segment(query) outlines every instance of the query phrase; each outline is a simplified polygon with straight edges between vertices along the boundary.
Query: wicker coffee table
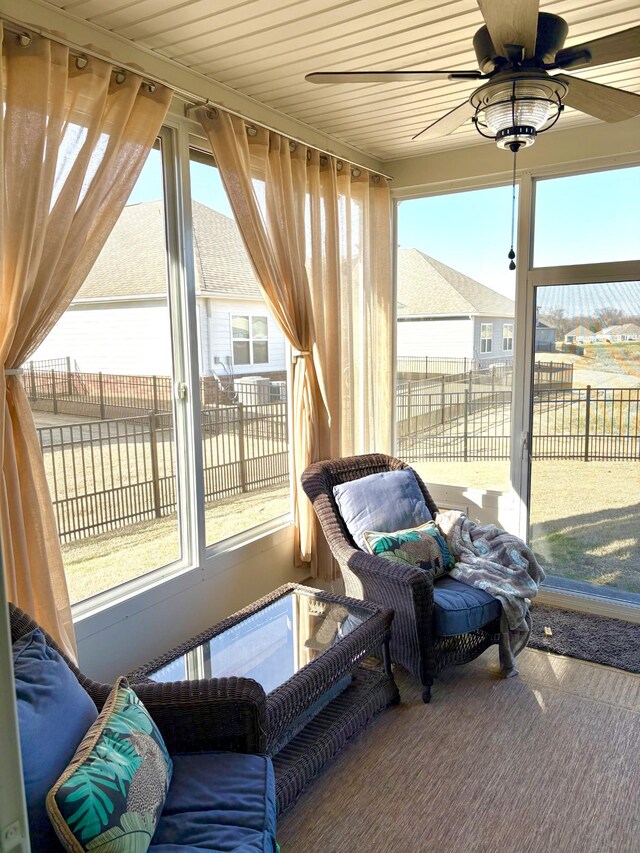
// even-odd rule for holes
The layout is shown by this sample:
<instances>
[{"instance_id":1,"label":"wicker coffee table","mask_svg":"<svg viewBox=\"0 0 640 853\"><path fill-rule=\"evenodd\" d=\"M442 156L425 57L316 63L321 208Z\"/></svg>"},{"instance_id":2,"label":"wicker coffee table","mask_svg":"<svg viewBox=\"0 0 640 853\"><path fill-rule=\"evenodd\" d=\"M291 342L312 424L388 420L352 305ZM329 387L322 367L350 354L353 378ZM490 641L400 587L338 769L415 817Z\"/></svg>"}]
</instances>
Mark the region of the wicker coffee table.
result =
<instances>
[{"instance_id":1,"label":"wicker coffee table","mask_svg":"<svg viewBox=\"0 0 640 853\"><path fill-rule=\"evenodd\" d=\"M266 696L266 750L273 757L279 813L291 805L309 782L329 760L383 708L399 701L399 694L390 669L388 646L392 612L366 602L343 597L295 584L287 584L182 645L130 674L132 680L172 681L230 677L252 678L263 686ZM382 664L370 660L375 654L381 655Z\"/></svg>"}]
</instances>

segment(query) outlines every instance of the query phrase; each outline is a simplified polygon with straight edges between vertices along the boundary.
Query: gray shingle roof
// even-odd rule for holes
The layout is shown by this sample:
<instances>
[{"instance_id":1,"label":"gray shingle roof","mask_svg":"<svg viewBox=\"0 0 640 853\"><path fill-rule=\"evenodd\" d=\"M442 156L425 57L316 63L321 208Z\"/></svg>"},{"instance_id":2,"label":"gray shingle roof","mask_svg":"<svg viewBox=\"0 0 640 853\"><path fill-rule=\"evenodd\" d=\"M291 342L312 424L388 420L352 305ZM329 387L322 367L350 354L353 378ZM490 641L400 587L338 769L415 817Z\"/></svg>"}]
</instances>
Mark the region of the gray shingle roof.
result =
<instances>
[{"instance_id":1,"label":"gray shingle roof","mask_svg":"<svg viewBox=\"0 0 640 853\"><path fill-rule=\"evenodd\" d=\"M579 325L579 326L567 332L565 336L582 337L589 337L594 336L595 333L590 330L590 329L583 325Z\"/></svg>"},{"instance_id":2,"label":"gray shingle roof","mask_svg":"<svg viewBox=\"0 0 640 853\"><path fill-rule=\"evenodd\" d=\"M76 299L161 295L166 295L166 266L163 206L160 200L126 206L93 268L78 293ZM193 220L196 292L202 294L229 295L261 299L258 285L235 222L229 218L194 200L193 205Z\"/></svg>"},{"instance_id":3,"label":"gray shingle roof","mask_svg":"<svg viewBox=\"0 0 640 853\"><path fill-rule=\"evenodd\" d=\"M475 314L510 317L514 315L514 301L414 248L399 248L398 253L398 316L471 315Z\"/></svg>"}]
</instances>

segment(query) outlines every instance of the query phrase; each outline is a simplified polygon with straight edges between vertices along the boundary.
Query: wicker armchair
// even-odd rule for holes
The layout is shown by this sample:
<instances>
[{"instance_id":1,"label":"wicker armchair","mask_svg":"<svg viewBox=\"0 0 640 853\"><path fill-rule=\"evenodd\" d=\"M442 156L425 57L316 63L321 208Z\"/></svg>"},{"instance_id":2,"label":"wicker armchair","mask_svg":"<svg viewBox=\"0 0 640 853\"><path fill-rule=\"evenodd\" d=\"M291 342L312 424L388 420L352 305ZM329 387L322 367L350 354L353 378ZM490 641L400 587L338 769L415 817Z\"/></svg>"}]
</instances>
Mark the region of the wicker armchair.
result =
<instances>
[{"instance_id":1,"label":"wicker armchair","mask_svg":"<svg viewBox=\"0 0 640 853\"><path fill-rule=\"evenodd\" d=\"M150 713L161 732L170 753L226 751L245 753L266 753L265 695L261 686L251 679L235 678L221 678L196 681L156 683L150 681L131 685ZM48 645L59 653L100 711L111 690L111 686L91 680L82 673L47 633L43 631ZM40 626L18 607L9 603L12 642Z\"/></svg>"},{"instance_id":2,"label":"wicker armchair","mask_svg":"<svg viewBox=\"0 0 640 853\"><path fill-rule=\"evenodd\" d=\"M395 612L390 649L392 659L419 679L423 687L422 699L430 702L432 681L445 666L469 662L499 640L499 619L495 619L470 633L443 637L437 636L434 619L434 581L432 573L363 552L354 542L341 517L333 493L334 486L377 473L410 468L400 460L381 454L373 454L324 461L310 465L301 476L302 486L312 503L329 546L340 567L347 596L373 601ZM436 517L438 509L421 478L413 471L432 516Z\"/></svg>"}]
</instances>

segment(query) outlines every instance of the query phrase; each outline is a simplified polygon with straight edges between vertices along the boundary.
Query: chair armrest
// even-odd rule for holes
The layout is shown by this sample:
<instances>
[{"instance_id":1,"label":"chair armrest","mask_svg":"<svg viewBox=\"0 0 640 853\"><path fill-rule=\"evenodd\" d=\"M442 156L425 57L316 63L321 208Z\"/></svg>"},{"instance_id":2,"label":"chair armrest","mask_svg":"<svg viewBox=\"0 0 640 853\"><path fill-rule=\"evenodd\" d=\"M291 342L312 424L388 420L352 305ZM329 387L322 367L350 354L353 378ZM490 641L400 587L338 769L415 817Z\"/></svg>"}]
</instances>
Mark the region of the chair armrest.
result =
<instances>
[{"instance_id":1,"label":"chair armrest","mask_svg":"<svg viewBox=\"0 0 640 853\"><path fill-rule=\"evenodd\" d=\"M161 732L169 752L228 751L247 753L264 753L266 749L266 697L263 689L255 680L243 678L214 678L201 680L170 682L134 682L131 686L149 711Z\"/></svg>"}]
</instances>

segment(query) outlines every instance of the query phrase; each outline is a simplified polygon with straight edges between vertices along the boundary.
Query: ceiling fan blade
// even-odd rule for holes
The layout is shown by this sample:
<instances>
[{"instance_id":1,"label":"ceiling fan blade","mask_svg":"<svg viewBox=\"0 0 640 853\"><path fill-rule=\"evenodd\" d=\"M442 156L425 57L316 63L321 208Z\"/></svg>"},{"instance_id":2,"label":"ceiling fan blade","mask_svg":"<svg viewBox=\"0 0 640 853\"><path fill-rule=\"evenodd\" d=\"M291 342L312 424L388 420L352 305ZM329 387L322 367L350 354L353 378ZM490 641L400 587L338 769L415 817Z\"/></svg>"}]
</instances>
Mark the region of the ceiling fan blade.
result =
<instances>
[{"instance_id":1,"label":"ceiling fan blade","mask_svg":"<svg viewBox=\"0 0 640 853\"><path fill-rule=\"evenodd\" d=\"M471 104L469 99L453 109L412 137L413 141L422 135L425 138L438 138L449 134L459 127L469 118L475 114L475 109Z\"/></svg>"},{"instance_id":2,"label":"ceiling fan blade","mask_svg":"<svg viewBox=\"0 0 640 853\"><path fill-rule=\"evenodd\" d=\"M567 95L563 99L563 103L580 111L606 122L615 122L624 120L640 114L640 95L624 90L618 89L572 76L560 74L553 77L564 82L569 88Z\"/></svg>"},{"instance_id":3,"label":"ceiling fan blade","mask_svg":"<svg viewBox=\"0 0 640 853\"><path fill-rule=\"evenodd\" d=\"M592 67L633 58L640 56L640 25L594 40L560 50L556 55L554 65L559 68L574 67L587 64Z\"/></svg>"},{"instance_id":4,"label":"ceiling fan blade","mask_svg":"<svg viewBox=\"0 0 640 853\"><path fill-rule=\"evenodd\" d=\"M374 71L352 72L315 72L305 75L306 81L314 83L367 83L390 82L421 82L442 79L479 79L483 77L482 72L475 70L450 70L434 71L408 70L406 71Z\"/></svg>"},{"instance_id":5,"label":"ceiling fan blade","mask_svg":"<svg viewBox=\"0 0 640 853\"><path fill-rule=\"evenodd\" d=\"M477 0L480 9L497 53L502 56L508 56L509 51L506 45L521 45L524 49L526 58L534 57L538 23L539 0Z\"/></svg>"}]
</instances>

